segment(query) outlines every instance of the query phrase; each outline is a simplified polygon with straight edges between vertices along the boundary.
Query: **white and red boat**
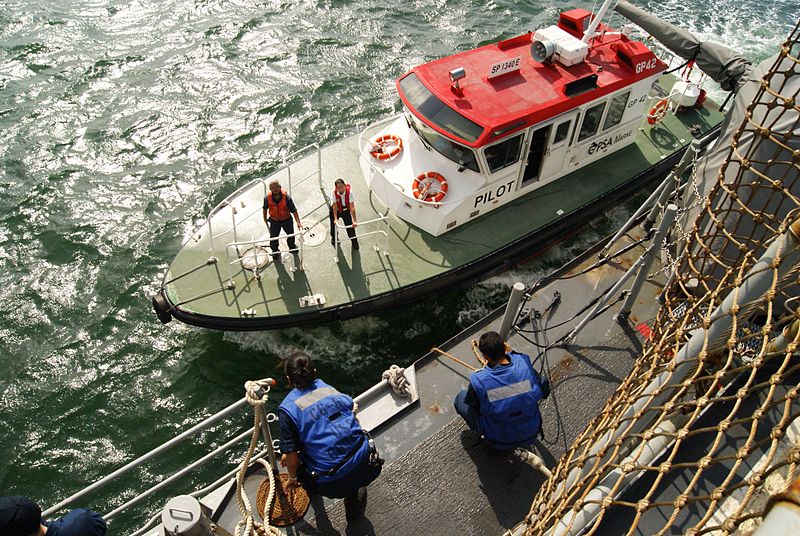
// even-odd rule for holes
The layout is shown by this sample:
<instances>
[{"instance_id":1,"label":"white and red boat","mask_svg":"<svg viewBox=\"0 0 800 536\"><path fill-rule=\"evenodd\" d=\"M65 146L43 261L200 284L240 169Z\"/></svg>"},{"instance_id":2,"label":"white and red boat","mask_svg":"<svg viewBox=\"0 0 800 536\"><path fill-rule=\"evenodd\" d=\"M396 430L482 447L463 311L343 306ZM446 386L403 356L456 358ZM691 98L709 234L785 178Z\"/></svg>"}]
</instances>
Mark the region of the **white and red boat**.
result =
<instances>
[{"instance_id":1,"label":"white and red boat","mask_svg":"<svg viewBox=\"0 0 800 536\"><path fill-rule=\"evenodd\" d=\"M163 323L174 317L189 324L228 330L255 330L349 318L424 297L443 288L496 271L526 257L632 193L646 188L666 173L693 139L715 131L722 116L697 83L664 73L668 66L626 28L616 30L601 22L610 1L595 15L581 8L563 12L554 25L414 67L395 82L405 111L366 128L363 132L325 147L314 145L301 149L272 174L245 185L216 207L190 237L173 262L153 303ZM295 252L282 245L284 263L271 261L269 237L262 215L263 200L270 180L278 178L296 203L303 225ZM334 249L330 249L328 215L335 178L346 178L357 201L359 251L352 249L342 227L335 228Z\"/></svg>"}]
</instances>

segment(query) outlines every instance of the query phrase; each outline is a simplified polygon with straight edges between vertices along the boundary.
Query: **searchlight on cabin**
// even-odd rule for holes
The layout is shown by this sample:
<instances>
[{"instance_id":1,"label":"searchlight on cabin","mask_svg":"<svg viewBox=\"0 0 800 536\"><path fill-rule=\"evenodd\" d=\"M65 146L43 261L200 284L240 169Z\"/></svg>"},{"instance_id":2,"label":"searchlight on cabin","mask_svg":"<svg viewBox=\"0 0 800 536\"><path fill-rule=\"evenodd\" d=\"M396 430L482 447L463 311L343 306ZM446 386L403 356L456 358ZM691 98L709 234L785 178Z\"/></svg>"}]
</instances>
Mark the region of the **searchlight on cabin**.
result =
<instances>
[{"instance_id":1,"label":"searchlight on cabin","mask_svg":"<svg viewBox=\"0 0 800 536\"><path fill-rule=\"evenodd\" d=\"M534 60L540 63L543 63L551 58L555 52L555 46L550 40L534 40L531 46L531 55Z\"/></svg>"},{"instance_id":2,"label":"searchlight on cabin","mask_svg":"<svg viewBox=\"0 0 800 536\"><path fill-rule=\"evenodd\" d=\"M463 94L463 90L459 84L459 80L460 80L466 77L466 73L464 67L459 67L449 71L449 77L452 83L451 90L455 93L459 95Z\"/></svg>"}]
</instances>

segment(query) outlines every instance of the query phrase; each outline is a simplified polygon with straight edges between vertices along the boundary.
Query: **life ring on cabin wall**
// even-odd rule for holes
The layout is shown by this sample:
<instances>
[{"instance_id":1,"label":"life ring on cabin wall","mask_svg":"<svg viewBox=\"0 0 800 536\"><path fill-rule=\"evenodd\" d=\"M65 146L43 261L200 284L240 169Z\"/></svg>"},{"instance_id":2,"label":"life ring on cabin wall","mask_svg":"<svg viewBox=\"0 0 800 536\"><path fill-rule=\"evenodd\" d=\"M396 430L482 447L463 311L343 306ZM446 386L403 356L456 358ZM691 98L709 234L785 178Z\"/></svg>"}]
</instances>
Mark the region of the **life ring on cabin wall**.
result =
<instances>
[{"instance_id":1,"label":"life ring on cabin wall","mask_svg":"<svg viewBox=\"0 0 800 536\"><path fill-rule=\"evenodd\" d=\"M647 116L647 120L650 125L654 125L663 118L666 114L668 110L669 103L669 99L664 98L657 102L650 110Z\"/></svg>"},{"instance_id":2,"label":"life ring on cabin wall","mask_svg":"<svg viewBox=\"0 0 800 536\"><path fill-rule=\"evenodd\" d=\"M446 179L440 174L436 172L430 171L419 174L414 181L412 187L412 192L415 198L422 201L428 201L436 203L441 202L447 194L448 186ZM432 189L435 180L440 184L437 189Z\"/></svg>"},{"instance_id":3,"label":"life ring on cabin wall","mask_svg":"<svg viewBox=\"0 0 800 536\"><path fill-rule=\"evenodd\" d=\"M387 134L377 137L372 143L372 148L370 151L371 156L377 159L383 161L392 159L398 155L403 149L403 143L401 138L393 134Z\"/></svg>"}]
</instances>

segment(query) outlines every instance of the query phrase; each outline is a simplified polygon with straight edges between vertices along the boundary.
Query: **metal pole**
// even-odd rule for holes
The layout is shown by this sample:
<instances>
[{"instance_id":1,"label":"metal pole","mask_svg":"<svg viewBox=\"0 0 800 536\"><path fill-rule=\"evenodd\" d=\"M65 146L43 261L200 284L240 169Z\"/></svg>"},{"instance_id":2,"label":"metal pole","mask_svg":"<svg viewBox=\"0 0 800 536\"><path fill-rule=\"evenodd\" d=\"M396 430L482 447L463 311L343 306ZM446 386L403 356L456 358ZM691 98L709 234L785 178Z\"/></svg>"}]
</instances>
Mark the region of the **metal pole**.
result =
<instances>
[{"instance_id":1,"label":"metal pole","mask_svg":"<svg viewBox=\"0 0 800 536\"><path fill-rule=\"evenodd\" d=\"M633 283L629 293L617 317L618 320L627 319L646 279L655 257L659 250L668 232L675 220L678 208L675 204L668 204L665 210L658 228L650 246L643 255L643 261L640 269Z\"/></svg>"},{"instance_id":2,"label":"metal pole","mask_svg":"<svg viewBox=\"0 0 800 536\"><path fill-rule=\"evenodd\" d=\"M248 403L245 397L217 413L211 416L189 429L142 456L130 462L124 466L53 506L42 513L42 517L46 517L62 508L68 504L103 486L117 477L140 465L167 450L197 432L206 428L215 422L233 413Z\"/></svg>"},{"instance_id":3,"label":"metal pole","mask_svg":"<svg viewBox=\"0 0 800 536\"><path fill-rule=\"evenodd\" d=\"M623 275L618 281L602 298L584 318L580 322L577 326L574 327L564 339L565 344L571 343L582 329L591 321L600 309L605 306L612 296L617 294L643 263L643 254Z\"/></svg>"},{"instance_id":4,"label":"metal pole","mask_svg":"<svg viewBox=\"0 0 800 536\"><path fill-rule=\"evenodd\" d=\"M610 7L612 3L616 6L617 0L605 0L598 12L591 22L589 26L583 36L582 41L584 43L588 43L594 35L596 29Z\"/></svg>"},{"instance_id":5,"label":"metal pole","mask_svg":"<svg viewBox=\"0 0 800 536\"><path fill-rule=\"evenodd\" d=\"M279 473L276 461L276 456L274 451L272 435L266 417L263 407L260 413L260 424L263 436L266 443L266 448L268 455L269 462L275 474Z\"/></svg>"},{"instance_id":6,"label":"metal pole","mask_svg":"<svg viewBox=\"0 0 800 536\"><path fill-rule=\"evenodd\" d=\"M516 282L513 286L501 325L499 333L503 340L507 339L517 315L526 287L522 282Z\"/></svg>"},{"instance_id":7,"label":"metal pole","mask_svg":"<svg viewBox=\"0 0 800 536\"><path fill-rule=\"evenodd\" d=\"M608 242L598 255L601 258L605 258L613 244L617 242L620 238L632 228L636 220L655 202L656 198L660 196L663 191L667 190L668 183L672 180L672 176L668 176L651 194L648 198L619 230Z\"/></svg>"}]
</instances>

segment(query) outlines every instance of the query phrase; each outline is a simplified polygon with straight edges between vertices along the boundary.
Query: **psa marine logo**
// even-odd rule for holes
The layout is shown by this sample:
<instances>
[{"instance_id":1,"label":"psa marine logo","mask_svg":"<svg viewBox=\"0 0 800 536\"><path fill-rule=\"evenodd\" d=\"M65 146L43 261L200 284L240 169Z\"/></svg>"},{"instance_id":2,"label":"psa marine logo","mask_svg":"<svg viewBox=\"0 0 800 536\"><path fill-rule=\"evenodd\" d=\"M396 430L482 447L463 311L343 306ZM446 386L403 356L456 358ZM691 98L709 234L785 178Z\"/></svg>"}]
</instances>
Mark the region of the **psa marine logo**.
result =
<instances>
[{"instance_id":1,"label":"psa marine logo","mask_svg":"<svg viewBox=\"0 0 800 536\"><path fill-rule=\"evenodd\" d=\"M478 207L479 204L484 204L492 201L496 201L506 193L512 191L512 187L516 180L512 180L505 184L500 185L494 190L490 190L476 197L473 208Z\"/></svg>"}]
</instances>

